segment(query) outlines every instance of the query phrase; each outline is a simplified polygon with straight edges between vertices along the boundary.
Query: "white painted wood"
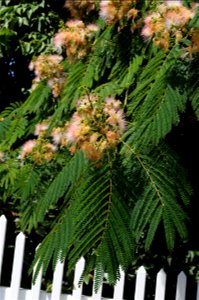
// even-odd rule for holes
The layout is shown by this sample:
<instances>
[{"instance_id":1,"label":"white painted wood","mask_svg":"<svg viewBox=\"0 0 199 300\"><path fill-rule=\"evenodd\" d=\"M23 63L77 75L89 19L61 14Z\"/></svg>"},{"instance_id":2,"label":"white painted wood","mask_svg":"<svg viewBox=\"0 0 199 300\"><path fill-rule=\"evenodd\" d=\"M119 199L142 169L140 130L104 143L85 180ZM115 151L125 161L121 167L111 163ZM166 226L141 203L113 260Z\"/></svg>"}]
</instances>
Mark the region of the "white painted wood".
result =
<instances>
[{"instance_id":1,"label":"white painted wood","mask_svg":"<svg viewBox=\"0 0 199 300\"><path fill-rule=\"evenodd\" d=\"M11 300L20 300L19 296L18 298L21 279L23 263L23 261L25 242L25 236L23 233L19 233L17 237L16 238L14 255L13 266L12 270L11 283L9 297L8 299Z\"/></svg>"},{"instance_id":2,"label":"white painted wood","mask_svg":"<svg viewBox=\"0 0 199 300\"><path fill-rule=\"evenodd\" d=\"M1 279L1 273L2 267L3 257L5 242L6 228L7 224L7 220L3 214L0 218L0 281Z\"/></svg>"},{"instance_id":3,"label":"white painted wood","mask_svg":"<svg viewBox=\"0 0 199 300\"><path fill-rule=\"evenodd\" d=\"M166 274L162 268L158 273L156 279L156 283L155 296L155 300L163 300L165 299L166 285Z\"/></svg>"},{"instance_id":4,"label":"white painted wood","mask_svg":"<svg viewBox=\"0 0 199 300\"><path fill-rule=\"evenodd\" d=\"M197 282L197 291L196 300L199 300L199 279Z\"/></svg>"},{"instance_id":5,"label":"white painted wood","mask_svg":"<svg viewBox=\"0 0 199 300\"><path fill-rule=\"evenodd\" d=\"M56 267L53 276L52 293L51 300L56 300L60 299L62 284L63 275L64 263L59 260L56 265Z\"/></svg>"},{"instance_id":6,"label":"white painted wood","mask_svg":"<svg viewBox=\"0 0 199 300\"><path fill-rule=\"evenodd\" d=\"M27 289L20 289L19 291L19 295L18 299L21 300L30 300L31 298L31 290Z\"/></svg>"},{"instance_id":7,"label":"white painted wood","mask_svg":"<svg viewBox=\"0 0 199 300\"><path fill-rule=\"evenodd\" d=\"M31 298L31 290L25 289L20 289L19 292L19 300L30 300ZM6 287L0 287L0 300L10 300L8 291L9 293L10 288ZM41 291L39 300L51 300L51 293L46 293L45 291ZM65 294L61 294L59 299L55 299L58 300L76 300L76 298L74 296ZM91 300L92 298L88 296L81 296L81 300ZM108 300L110 299L105 299ZM111 298L110 300L112 300Z\"/></svg>"},{"instance_id":8,"label":"white painted wood","mask_svg":"<svg viewBox=\"0 0 199 300\"><path fill-rule=\"evenodd\" d=\"M82 283L80 287L79 285L79 281L83 271L85 262L84 258L81 258L78 262L75 269L74 281L74 285L73 294L72 292L73 299L78 300L82 299L81 298L82 292Z\"/></svg>"},{"instance_id":9,"label":"white painted wood","mask_svg":"<svg viewBox=\"0 0 199 300\"><path fill-rule=\"evenodd\" d=\"M29 300L39 300L40 298L40 294L42 279L43 268L41 267L37 276L35 283L34 284L32 280L31 294L30 298L27 300L31 299ZM37 265L36 264L33 270L33 277L34 279L34 275L36 270Z\"/></svg>"},{"instance_id":10,"label":"white painted wood","mask_svg":"<svg viewBox=\"0 0 199 300\"><path fill-rule=\"evenodd\" d=\"M82 296L82 285L79 287L78 283L83 271L85 262L83 257L80 259L75 268L74 283L74 288L72 294L73 295L61 294L62 279L63 275L64 263L58 262L53 276L52 293L47 293L41 290L42 274L42 267L40 270L35 282L32 286L30 290L22 289L20 287L23 263L24 250L25 246L25 237L23 233L20 233L16 238L13 263L11 278L11 283L10 287L0 287L0 300L92 300L98 300L102 299L102 292L103 284L97 293L93 293L92 297ZM143 266L137 270L136 278L136 282L134 294L134 300L144 300L147 274ZM156 277L155 300L165 300L166 286L166 279L167 277L164 270L160 270ZM185 300L187 282L187 278L184 272L181 272L178 276L176 286L176 293L175 300ZM5 216L0 216L0 276L5 274L1 274L6 233L6 229L7 221ZM113 299L117 300L122 300L124 291L125 279L125 273L120 269L121 276L114 289ZM196 300L199 300L199 280L197 283ZM35 272L36 266L33 271L33 273ZM113 300L111 299L105 299L108 300Z\"/></svg>"},{"instance_id":11,"label":"white painted wood","mask_svg":"<svg viewBox=\"0 0 199 300\"><path fill-rule=\"evenodd\" d=\"M94 288L96 275L96 271L94 271L94 275L93 286L92 295L92 299L96 300L100 300L102 297L103 284L103 280L104 274L102 274L102 277L100 279L101 283L100 287L99 287L97 292L95 292Z\"/></svg>"},{"instance_id":12,"label":"white painted wood","mask_svg":"<svg viewBox=\"0 0 199 300\"><path fill-rule=\"evenodd\" d=\"M38 300L33 298L32 297L32 291L30 290L23 289L19 289L18 294L18 299L21 300ZM10 292L11 288L7 287L0 287L0 300L11 300L10 295L11 295ZM47 293L41 290L39 300L52 300L51 297L51 293ZM61 294L58 300L77 300L77 298L73 295ZM81 295L80 298L82 300L90 300L94 298L90 297L89 297ZM199 300L199 281L197 284L197 293L196 300ZM185 299L184 296L179 294L180 299L179 297L178 299L183 300ZM179 277L179 278L183 278L184 274L180 274ZM144 298L142 298L134 298L134 300L140 300ZM107 300L111 300L113 299L108 299L104 298ZM118 300L121 298L114 298ZM159 300L162 298L158 299Z\"/></svg>"},{"instance_id":13,"label":"white painted wood","mask_svg":"<svg viewBox=\"0 0 199 300\"><path fill-rule=\"evenodd\" d=\"M176 295L176 296L175 300L185 300L186 294L186 290L187 278L184 272L183 271L181 272L180 273L177 278Z\"/></svg>"},{"instance_id":14,"label":"white painted wood","mask_svg":"<svg viewBox=\"0 0 199 300\"><path fill-rule=\"evenodd\" d=\"M114 288L113 300L114 299L118 299L116 300L123 299L124 288L125 280L125 274L121 268L120 269L120 278L117 282Z\"/></svg>"},{"instance_id":15,"label":"white painted wood","mask_svg":"<svg viewBox=\"0 0 199 300\"><path fill-rule=\"evenodd\" d=\"M1 287L0 285L0 298L1 300L5 300L6 287Z\"/></svg>"},{"instance_id":16,"label":"white painted wood","mask_svg":"<svg viewBox=\"0 0 199 300\"><path fill-rule=\"evenodd\" d=\"M72 295L66 295L66 298L64 299L60 299L63 300L77 300L77 298L76 298ZM92 300L93 298L89 296L83 296L82 294L81 299L82 300ZM108 300L110 299L105 299ZM112 300L111 298L110 300Z\"/></svg>"},{"instance_id":17,"label":"white painted wood","mask_svg":"<svg viewBox=\"0 0 199 300\"><path fill-rule=\"evenodd\" d=\"M43 291L41 291L40 298L40 300L51 300L51 293L47 293Z\"/></svg>"},{"instance_id":18,"label":"white painted wood","mask_svg":"<svg viewBox=\"0 0 199 300\"><path fill-rule=\"evenodd\" d=\"M144 300L145 291L146 279L147 274L145 269L142 265L137 271L136 277L136 281L135 290L134 300Z\"/></svg>"}]
</instances>

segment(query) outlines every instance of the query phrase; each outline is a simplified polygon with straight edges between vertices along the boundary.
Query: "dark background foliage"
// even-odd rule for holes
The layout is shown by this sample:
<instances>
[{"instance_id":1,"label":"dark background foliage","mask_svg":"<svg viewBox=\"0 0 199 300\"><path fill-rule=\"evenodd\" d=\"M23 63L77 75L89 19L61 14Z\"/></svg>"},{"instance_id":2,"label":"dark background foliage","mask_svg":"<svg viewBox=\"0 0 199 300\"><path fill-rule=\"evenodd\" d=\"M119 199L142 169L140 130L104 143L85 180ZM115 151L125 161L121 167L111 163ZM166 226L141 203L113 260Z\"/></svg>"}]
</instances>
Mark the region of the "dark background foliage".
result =
<instances>
[{"instance_id":1,"label":"dark background foliage","mask_svg":"<svg viewBox=\"0 0 199 300\"><path fill-rule=\"evenodd\" d=\"M34 38L31 34L36 31L41 37L50 31L51 37L58 30L60 19L66 19L68 14L66 10L63 6L64 4L64 0L50 0L44 1L44 7L38 7L33 15L34 21L32 25L32 19L27 20L27 24L20 24L19 17L26 17L27 11L22 12L21 14L17 14L15 7L29 4L28 1L13 0L11 1L0 1L1 10L3 6L8 8L12 8L10 15L5 16L8 18L13 14L14 18L10 21L9 28L9 32L3 32L7 29L6 23L6 19L0 21L0 76L0 110L2 110L12 102L19 101L24 101L27 97L27 91L31 86L31 84L34 74L28 70L28 66L33 55L37 55L45 49L47 40L44 40L44 45L40 45L37 40L33 45L33 48L25 50L20 46L20 41L26 39L26 36L30 34L28 41L30 45ZM50 22L48 22L43 18L43 14L51 17ZM34 1L31 3L37 7L42 1Z\"/></svg>"}]
</instances>

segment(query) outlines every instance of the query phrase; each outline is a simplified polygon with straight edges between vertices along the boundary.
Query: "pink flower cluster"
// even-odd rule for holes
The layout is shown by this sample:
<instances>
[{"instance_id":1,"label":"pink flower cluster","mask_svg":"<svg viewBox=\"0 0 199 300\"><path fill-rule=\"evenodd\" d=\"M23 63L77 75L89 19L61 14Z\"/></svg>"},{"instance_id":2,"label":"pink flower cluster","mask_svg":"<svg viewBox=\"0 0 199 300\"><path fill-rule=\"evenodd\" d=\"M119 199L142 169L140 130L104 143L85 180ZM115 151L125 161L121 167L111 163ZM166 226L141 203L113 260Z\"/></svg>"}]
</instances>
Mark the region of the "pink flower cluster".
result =
<instances>
[{"instance_id":1,"label":"pink flower cluster","mask_svg":"<svg viewBox=\"0 0 199 300\"><path fill-rule=\"evenodd\" d=\"M34 163L38 165L44 163L44 162L48 162L52 160L54 156L54 154L56 150L57 149L55 145L51 143L46 139L45 138L46 132L47 134L48 124L45 122L41 123L36 124L35 129L35 134L38 138L36 139L29 140L23 144L18 158L22 160L23 160L28 157L32 159Z\"/></svg>"},{"instance_id":2,"label":"pink flower cluster","mask_svg":"<svg viewBox=\"0 0 199 300\"><path fill-rule=\"evenodd\" d=\"M134 19L137 15L138 11L134 8L131 9L132 5L136 3L136 0L116 0L118 1L112 0L101 0L100 5L100 10L99 14L101 18L105 20L108 25L116 23L118 21L119 21L126 15L129 17L127 18L133 17Z\"/></svg>"},{"instance_id":3,"label":"pink flower cluster","mask_svg":"<svg viewBox=\"0 0 199 300\"><path fill-rule=\"evenodd\" d=\"M104 153L107 149L111 149L115 148L120 138L126 130L126 123L123 110L121 107L121 102L112 97L107 97L104 102L96 96L92 95L88 95L80 99L77 104L77 111L74 113L70 122L65 124L65 128L55 128L52 132L53 141L57 144L61 144L63 146L69 146L71 154L75 153L80 148L91 161L98 161L102 158Z\"/></svg>"},{"instance_id":4,"label":"pink flower cluster","mask_svg":"<svg viewBox=\"0 0 199 300\"><path fill-rule=\"evenodd\" d=\"M33 140L29 140L24 143L21 150L19 157L21 159L23 159L28 155L32 153L34 147L36 147L36 141L35 139Z\"/></svg>"},{"instance_id":5,"label":"pink flower cluster","mask_svg":"<svg viewBox=\"0 0 199 300\"><path fill-rule=\"evenodd\" d=\"M80 20L75 19L67 22L66 23L66 28L62 28L59 32L55 34L54 40L54 44L55 48L59 50L63 48L66 50L67 57L70 63L72 63L77 59L81 59L86 56L86 54L90 51L91 47L91 42L94 35L99 29L98 25L92 24L86 25Z\"/></svg>"},{"instance_id":6,"label":"pink flower cluster","mask_svg":"<svg viewBox=\"0 0 199 300\"><path fill-rule=\"evenodd\" d=\"M64 6L69 9L72 17L75 18L81 18L81 19L88 15L89 13L94 11L96 8L96 0L84 0L78 1L70 0L66 0Z\"/></svg>"},{"instance_id":7,"label":"pink flower cluster","mask_svg":"<svg viewBox=\"0 0 199 300\"><path fill-rule=\"evenodd\" d=\"M157 11L152 13L145 18L144 24L145 24L142 30L142 35L146 41L152 39L155 44L167 50L168 50L170 46L173 39L175 43L179 43L185 35L189 34L187 27L188 22L193 18L196 10L196 5L192 5L191 9L186 8L181 1L168 0L161 4L157 7Z\"/></svg>"},{"instance_id":8,"label":"pink flower cluster","mask_svg":"<svg viewBox=\"0 0 199 300\"><path fill-rule=\"evenodd\" d=\"M30 63L29 68L30 70L34 70L36 76L33 81L32 89L34 89L38 84L41 80L47 80L47 82L48 86L52 89L52 93L54 97L58 97L61 92L63 88L64 83L66 79L63 66L59 63L63 60L62 56L58 55L47 55L41 54L35 59Z\"/></svg>"},{"instance_id":9,"label":"pink flower cluster","mask_svg":"<svg viewBox=\"0 0 199 300\"><path fill-rule=\"evenodd\" d=\"M126 130L127 128L123 110L121 107L121 102L113 97L108 97L104 100L98 98L98 96L90 94L83 97L77 102L76 111L73 115L70 121L68 121L61 127L53 128L49 134L49 126L48 121L44 121L41 123L36 124L34 133L37 138L25 142L22 147L19 155L19 159L23 160L27 158L32 159L36 165L51 161L54 157L56 151L61 147L68 147L72 155L78 150L81 149L90 160L95 161L99 161L103 156L106 150L116 148L120 138Z\"/></svg>"}]
</instances>

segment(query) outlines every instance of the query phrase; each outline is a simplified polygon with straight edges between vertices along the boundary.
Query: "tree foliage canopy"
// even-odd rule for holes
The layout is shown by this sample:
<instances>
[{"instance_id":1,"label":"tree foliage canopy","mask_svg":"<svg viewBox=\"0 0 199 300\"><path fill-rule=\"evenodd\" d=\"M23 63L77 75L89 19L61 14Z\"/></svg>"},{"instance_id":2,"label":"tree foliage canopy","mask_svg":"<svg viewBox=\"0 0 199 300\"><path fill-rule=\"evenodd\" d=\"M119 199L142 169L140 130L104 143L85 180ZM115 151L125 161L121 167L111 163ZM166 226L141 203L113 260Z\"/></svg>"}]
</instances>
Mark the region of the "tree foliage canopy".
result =
<instances>
[{"instance_id":1,"label":"tree foliage canopy","mask_svg":"<svg viewBox=\"0 0 199 300\"><path fill-rule=\"evenodd\" d=\"M0 194L3 201L12 200L18 208L20 228L25 232L30 232L33 228L37 228L51 218L50 228L39 249L34 261L37 265L37 272L42 264L46 270L52 258L54 266L58 259L68 259L68 273L72 270L79 258L83 255L87 261L82 279L96 266L100 280L102 270L108 273L110 283L114 284L119 275L119 266L126 270L136 258L138 245L142 243L147 253L157 240L159 230L169 252L174 251L177 243L187 241L190 205L193 188L178 156L168 143L168 136L180 122L183 114L190 106L199 120L199 87L198 72L199 30L198 17L199 11L197 5L178 1L117 1L85 1L77 8L75 2L67 0L65 5L71 14L72 19L61 25L53 40L52 53L46 52L34 58L29 67L36 72L31 92L25 103L15 103L5 109L0 115L0 183L1 189ZM33 2L27 16L31 21L33 12ZM9 8L1 10L1 14L9 14ZM51 16L44 16L45 23ZM26 20L19 20L20 27ZM13 30L9 23L7 30Z\"/></svg>"}]
</instances>

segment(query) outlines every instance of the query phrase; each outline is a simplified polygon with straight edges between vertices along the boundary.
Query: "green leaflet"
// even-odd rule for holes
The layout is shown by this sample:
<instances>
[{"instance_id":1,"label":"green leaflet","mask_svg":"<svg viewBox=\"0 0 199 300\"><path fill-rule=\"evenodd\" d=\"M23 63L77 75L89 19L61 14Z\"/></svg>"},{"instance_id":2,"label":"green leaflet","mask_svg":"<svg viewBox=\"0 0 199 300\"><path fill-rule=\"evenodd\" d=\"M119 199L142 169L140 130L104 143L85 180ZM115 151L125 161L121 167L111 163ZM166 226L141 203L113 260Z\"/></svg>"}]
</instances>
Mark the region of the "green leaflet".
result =
<instances>
[{"instance_id":1,"label":"green leaflet","mask_svg":"<svg viewBox=\"0 0 199 300\"><path fill-rule=\"evenodd\" d=\"M195 112L197 118L199 121L199 88L196 88L191 98L192 98L191 100L192 106Z\"/></svg>"},{"instance_id":2,"label":"green leaflet","mask_svg":"<svg viewBox=\"0 0 199 300\"><path fill-rule=\"evenodd\" d=\"M119 264L125 270L133 258L134 248L134 240L133 235L129 227L129 215L127 212L125 204L122 200L117 193L117 190L113 186L112 203L109 218L107 230L105 233L104 238L99 246L96 251L97 258L97 262L102 264L105 271L110 275L108 280L110 284L114 285L119 276ZM117 248L117 251L113 250Z\"/></svg>"},{"instance_id":3,"label":"green leaflet","mask_svg":"<svg viewBox=\"0 0 199 300\"><path fill-rule=\"evenodd\" d=\"M43 268L43 273L44 275L51 260L53 263L53 267L54 269L58 260L64 261L72 237L73 231L72 220L70 217L70 210L64 209L60 214L60 215L56 220L56 222L49 233L44 239L38 249L35 256L29 271L31 273L36 264L36 268L33 280L35 281L38 275L40 269Z\"/></svg>"},{"instance_id":4,"label":"green leaflet","mask_svg":"<svg viewBox=\"0 0 199 300\"><path fill-rule=\"evenodd\" d=\"M126 134L127 138L127 142L137 148L147 147L151 143L156 145L165 137L167 133L171 131L172 126L178 124L180 119L180 115L185 109L187 98L186 93L182 94L178 90L171 87L167 82L167 78L169 70L175 62L178 51L174 48L165 60L163 60L164 56L160 53L157 57L153 58L146 67L140 77L139 83L135 89L129 97L131 101L128 108L128 114L132 116L132 121L129 125L129 128ZM154 65L158 69L154 71ZM151 72L152 76L147 76ZM153 59L154 63L152 64Z\"/></svg>"},{"instance_id":5,"label":"green leaflet","mask_svg":"<svg viewBox=\"0 0 199 300\"><path fill-rule=\"evenodd\" d=\"M38 170L34 169L32 165L28 164L22 167L21 171L16 178L12 193L15 199L15 204L20 198L20 211L21 209L20 226L23 232L25 229L28 233L29 232L31 231L33 227L37 227L36 217L34 211L35 206L37 199L38 194L37 192L38 190L42 191L41 176L41 175Z\"/></svg>"},{"instance_id":6,"label":"green leaflet","mask_svg":"<svg viewBox=\"0 0 199 300\"><path fill-rule=\"evenodd\" d=\"M4 143L6 143L8 147L10 147L19 139L23 136L26 131L28 125L28 121L27 118L16 118L18 117L14 118L13 119L10 124L9 129L6 133L6 134L5 138Z\"/></svg>"},{"instance_id":7,"label":"green leaflet","mask_svg":"<svg viewBox=\"0 0 199 300\"><path fill-rule=\"evenodd\" d=\"M138 243L144 233L146 237L145 246L148 250L154 239L155 233L161 221L163 220L165 229L169 228L169 233L165 233L165 237L168 249L172 250L174 246L176 234L180 236L182 240L186 240L187 236L187 230L186 226L188 219L185 211L189 197L191 192L189 187L186 183L186 179L182 170L179 172L180 167L176 161L175 158L169 150L165 151L166 148L161 148L159 144L158 148L153 148L153 155L151 152L151 157L139 154L134 149L130 154L128 151L128 156L123 162L126 168L135 168L135 163L139 169L140 168L144 178L145 178L142 192L132 211L131 218L131 227L135 235L136 240ZM176 177L180 180L176 182ZM125 148L125 154L128 148ZM132 172L132 181L134 176ZM183 190L186 191L183 195ZM180 196L183 199L180 201ZM180 202L183 201L184 205ZM184 201L184 196L186 200Z\"/></svg>"},{"instance_id":8,"label":"green leaflet","mask_svg":"<svg viewBox=\"0 0 199 300\"><path fill-rule=\"evenodd\" d=\"M36 88L30 95L26 101L22 104L20 111L21 115L23 115L27 113L37 113L44 105L47 100L48 102L48 100L50 93L50 89L45 83L41 82L40 82L38 86Z\"/></svg>"},{"instance_id":9,"label":"green leaflet","mask_svg":"<svg viewBox=\"0 0 199 300\"><path fill-rule=\"evenodd\" d=\"M56 220L49 234L44 240L38 251L33 264L38 263L37 268L37 273L42 264L44 264L44 272L53 256L54 267L59 256L62 260L66 256L68 259L68 272L69 274L81 256L85 256L94 249L96 249L91 256L89 265L85 267L81 280L90 272L92 267L96 266L96 274L95 289L98 289L100 282L101 274L103 270L109 273L109 283L114 284L119 276L118 269L120 264L125 270L132 261L134 245L134 239L129 226L129 215L125 204L122 200L112 182L112 174L107 167L103 171L99 170L95 175L91 173L86 180L80 180L70 195L70 204L65 203ZM111 263L109 262L114 252L115 253ZM46 251L46 246L49 249Z\"/></svg>"},{"instance_id":10,"label":"green leaflet","mask_svg":"<svg viewBox=\"0 0 199 300\"><path fill-rule=\"evenodd\" d=\"M0 175L1 179L0 186L3 190L7 191L8 189L8 195L10 195L12 187L13 187L16 179L18 175L18 164L15 159L10 158L10 159L0 163Z\"/></svg>"},{"instance_id":11,"label":"green leaflet","mask_svg":"<svg viewBox=\"0 0 199 300\"><path fill-rule=\"evenodd\" d=\"M50 90L44 83L40 83L34 92L30 95L26 101L19 106L16 104L11 106L10 109L7 109L1 113L3 119L0 123L0 136L2 136L2 141L1 143L3 147L10 149L16 141L20 141L20 139L24 137L30 131L30 127L34 133L34 128L29 120L28 114L37 113L41 113L40 108L44 109L46 105L50 94ZM14 108L9 114L9 112L12 107ZM38 116L34 117L37 121Z\"/></svg>"},{"instance_id":12,"label":"green leaflet","mask_svg":"<svg viewBox=\"0 0 199 300\"><path fill-rule=\"evenodd\" d=\"M151 244L153 240L158 227L160 222L162 218L163 207L161 206L159 206L156 210L150 223L148 231L147 236L145 243L145 247L146 251L150 249Z\"/></svg>"},{"instance_id":13,"label":"green leaflet","mask_svg":"<svg viewBox=\"0 0 199 300\"><path fill-rule=\"evenodd\" d=\"M79 179L82 174L85 170L87 165L87 161L83 158L83 153L79 151L75 155L63 168L58 174L42 196L38 201L38 204L35 211L37 216L38 221L42 221L46 213L50 206L56 204L57 201L62 197L63 197L70 185L72 185L76 183Z\"/></svg>"}]
</instances>

